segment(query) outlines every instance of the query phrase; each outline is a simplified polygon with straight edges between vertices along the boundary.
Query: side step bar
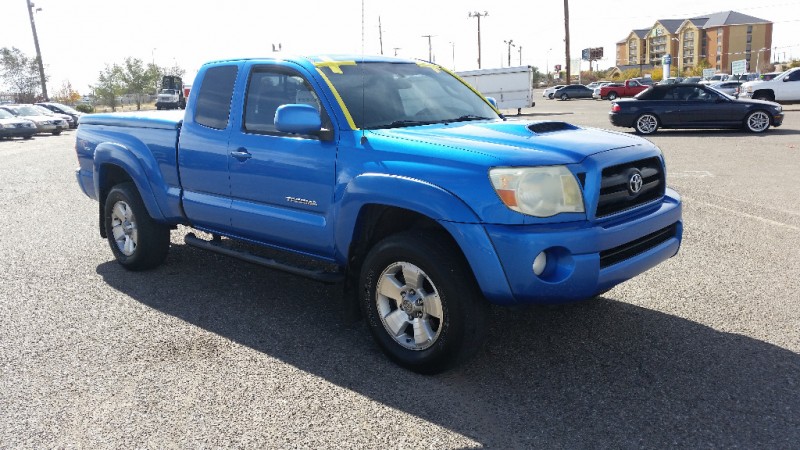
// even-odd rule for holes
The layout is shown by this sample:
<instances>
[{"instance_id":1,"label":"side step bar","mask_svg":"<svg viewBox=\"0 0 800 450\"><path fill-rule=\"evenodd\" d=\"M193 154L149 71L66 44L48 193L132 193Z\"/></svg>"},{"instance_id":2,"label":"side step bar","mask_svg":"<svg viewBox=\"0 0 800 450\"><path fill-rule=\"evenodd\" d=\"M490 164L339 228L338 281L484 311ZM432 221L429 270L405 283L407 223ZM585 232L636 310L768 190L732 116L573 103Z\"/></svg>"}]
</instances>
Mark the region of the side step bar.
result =
<instances>
[{"instance_id":1,"label":"side step bar","mask_svg":"<svg viewBox=\"0 0 800 450\"><path fill-rule=\"evenodd\" d=\"M184 241L188 245L235 258L254 264L300 276L328 284L334 284L344 280L344 275L340 272L331 272L319 270L311 270L286 264L246 252L227 248L212 241L208 241L198 238L194 233L190 233L185 236Z\"/></svg>"}]
</instances>

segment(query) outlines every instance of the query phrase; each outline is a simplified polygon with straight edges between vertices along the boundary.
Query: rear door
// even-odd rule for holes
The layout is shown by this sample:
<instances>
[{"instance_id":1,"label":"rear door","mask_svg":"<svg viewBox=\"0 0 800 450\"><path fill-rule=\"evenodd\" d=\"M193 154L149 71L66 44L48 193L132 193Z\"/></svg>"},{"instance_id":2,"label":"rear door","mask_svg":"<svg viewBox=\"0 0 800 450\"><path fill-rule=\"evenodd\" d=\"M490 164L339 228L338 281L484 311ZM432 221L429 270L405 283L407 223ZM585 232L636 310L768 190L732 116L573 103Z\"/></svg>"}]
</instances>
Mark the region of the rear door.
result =
<instances>
[{"instance_id":1,"label":"rear door","mask_svg":"<svg viewBox=\"0 0 800 450\"><path fill-rule=\"evenodd\" d=\"M180 135L178 158L181 184L183 191L183 206L185 214L194 225L226 232L230 227L230 185L228 171L228 141L230 133L230 115L232 98L239 67L235 64L227 64L208 68L204 73L195 102L187 112Z\"/></svg>"},{"instance_id":2,"label":"rear door","mask_svg":"<svg viewBox=\"0 0 800 450\"><path fill-rule=\"evenodd\" d=\"M283 248L298 249L306 253L325 258L333 258L333 227L332 208L337 146L335 139L322 140L318 137L281 133L275 127L274 119L277 108L286 104L309 104L321 112L324 128L333 129L327 107L319 94L319 87L297 67L288 63L276 62L246 66L247 73L239 77L247 83L243 104L235 119L228 147L228 160L231 190L231 221L234 232L243 237Z\"/></svg>"}]
</instances>

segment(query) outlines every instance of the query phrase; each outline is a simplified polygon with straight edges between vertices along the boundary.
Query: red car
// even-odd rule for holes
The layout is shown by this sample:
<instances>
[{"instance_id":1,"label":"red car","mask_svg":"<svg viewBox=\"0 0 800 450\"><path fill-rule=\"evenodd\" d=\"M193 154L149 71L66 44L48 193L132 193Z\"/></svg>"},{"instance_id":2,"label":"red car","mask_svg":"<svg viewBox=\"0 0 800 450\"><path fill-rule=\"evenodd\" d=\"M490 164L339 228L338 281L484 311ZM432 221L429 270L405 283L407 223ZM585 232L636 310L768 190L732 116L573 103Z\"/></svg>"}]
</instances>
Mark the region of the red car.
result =
<instances>
[{"instance_id":1,"label":"red car","mask_svg":"<svg viewBox=\"0 0 800 450\"><path fill-rule=\"evenodd\" d=\"M615 100L616 98L623 97L632 97L650 87L635 80L627 80L621 85L611 85L602 87L599 94L601 99Z\"/></svg>"}]
</instances>

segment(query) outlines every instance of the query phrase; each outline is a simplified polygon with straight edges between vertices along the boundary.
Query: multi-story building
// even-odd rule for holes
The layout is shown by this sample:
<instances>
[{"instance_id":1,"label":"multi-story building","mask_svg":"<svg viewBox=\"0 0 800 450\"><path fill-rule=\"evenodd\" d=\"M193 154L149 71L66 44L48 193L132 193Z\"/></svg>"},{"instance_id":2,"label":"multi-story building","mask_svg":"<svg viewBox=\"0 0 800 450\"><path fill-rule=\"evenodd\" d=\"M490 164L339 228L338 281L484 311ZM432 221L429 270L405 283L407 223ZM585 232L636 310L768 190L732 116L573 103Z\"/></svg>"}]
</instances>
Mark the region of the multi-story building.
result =
<instances>
[{"instance_id":1,"label":"multi-story building","mask_svg":"<svg viewBox=\"0 0 800 450\"><path fill-rule=\"evenodd\" d=\"M701 65L701 61L705 61L709 67L728 73L731 62L744 59L750 72L761 71L771 60L772 31L773 27L772 22L733 11L725 11L687 19L672 19L656 21L651 28L640 30L633 30L627 38L617 43L617 65L620 69L656 65L660 64L661 58L668 53L672 56L673 64L681 72Z\"/></svg>"}]
</instances>

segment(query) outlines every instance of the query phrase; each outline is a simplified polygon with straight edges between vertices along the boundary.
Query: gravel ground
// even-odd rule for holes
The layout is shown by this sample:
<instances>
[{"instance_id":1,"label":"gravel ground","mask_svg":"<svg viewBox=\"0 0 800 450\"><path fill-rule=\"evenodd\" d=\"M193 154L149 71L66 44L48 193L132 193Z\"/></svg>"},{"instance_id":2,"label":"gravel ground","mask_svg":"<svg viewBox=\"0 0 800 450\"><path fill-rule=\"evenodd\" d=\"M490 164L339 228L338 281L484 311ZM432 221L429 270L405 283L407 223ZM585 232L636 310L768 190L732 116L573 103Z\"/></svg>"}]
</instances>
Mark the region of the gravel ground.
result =
<instances>
[{"instance_id":1,"label":"gravel ground","mask_svg":"<svg viewBox=\"0 0 800 450\"><path fill-rule=\"evenodd\" d=\"M295 448L662 448L667 447L796 448L800 439L800 211L796 181L800 160L800 107L788 107L785 125L760 136L736 132L661 131L650 139L663 149L669 166L669 183L684 196L685 239L680 255L592 301L560 307L492 310L492 327L487 345L467 366L430 378L408 372L386 361L361 323L347 319L338 290L183 245L184 228L174 231L167 263L152 272L132 273L121 269L97 231L96 204L81 193L75 180L74 133L0 142L0 390L0 448L193 448L216 447ZM523 120L549 119L608 128L608 101L549 101L537 97L537 107L523 111Z\"/></svg>"}]
</instances>

